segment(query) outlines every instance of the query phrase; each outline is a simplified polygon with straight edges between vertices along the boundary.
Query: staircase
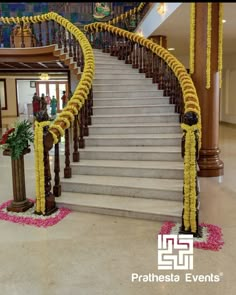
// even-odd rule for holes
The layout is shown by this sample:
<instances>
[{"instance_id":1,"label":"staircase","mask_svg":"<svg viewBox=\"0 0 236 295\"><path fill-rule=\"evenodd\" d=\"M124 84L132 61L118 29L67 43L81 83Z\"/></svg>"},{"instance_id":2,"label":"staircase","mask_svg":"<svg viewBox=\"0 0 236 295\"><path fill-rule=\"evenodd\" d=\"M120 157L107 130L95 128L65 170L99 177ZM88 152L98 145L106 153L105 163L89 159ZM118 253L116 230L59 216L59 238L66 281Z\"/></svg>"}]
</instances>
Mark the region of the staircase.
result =
<instances>
[{"instance_id":1,"label":"staircase","mask_svg":"<svg viewBox=\"0 0 236 295\"><path fill-rule=\"evenodd\" d=\"M92 124L89 128L89 136L85 138L85 148L80 150L80 162L71 164L73 177L69 179L61 179L63 195L56 200L59 207L63 206L78 211L163 221L180 221L182 209L183 167L183 162L180 149L182 136L179 121L179 115L174 112L174 105L169 105L169 97L163 97L163 90L157 90L157 85L152 83L152 79L148 78L122 61L99 50L94 50L96 66L95 75L93 86L94 102Z\"/></svg>"}]
</instances>

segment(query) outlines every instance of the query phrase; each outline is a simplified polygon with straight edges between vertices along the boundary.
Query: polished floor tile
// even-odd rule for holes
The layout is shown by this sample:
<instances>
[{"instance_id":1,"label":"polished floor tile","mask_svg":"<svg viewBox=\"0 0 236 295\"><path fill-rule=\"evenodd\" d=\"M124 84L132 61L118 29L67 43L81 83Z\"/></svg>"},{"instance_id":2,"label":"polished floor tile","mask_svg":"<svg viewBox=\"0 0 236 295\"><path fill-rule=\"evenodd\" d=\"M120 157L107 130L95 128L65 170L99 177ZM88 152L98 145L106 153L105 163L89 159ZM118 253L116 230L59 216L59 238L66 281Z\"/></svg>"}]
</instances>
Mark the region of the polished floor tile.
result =
<instances>
[{"instance_id":1,"label":"polished floor tile","mask_svg":"<svg viewBox=\"0 0 236 295\"><path fill-rule=\"evenodd\" d=\"M0 272L0 293L6 295L21 295L25 294L44 295L139 295L148 294L179 295L195 294L208 295L236 295L235 273L236 257L235 251L236 247L236 183L235 179L236 155L236 129L229 126L222 126L220 128L220 139L221 157L225 165L225 173L223 178L200 178L201 191L200 195L201 205L200 220L221 226L223 230L225 245L221 251L216 252L194 249L194 271L172 271L176 274L183 278L186 272L194 274L222 274L220 283L201 282L185 283L183 279L177 283L137 282L131 282L132 273L143 275L151 273L158 274L169 274L171 271L161 271L157 269L157 245L156 240L157 234L161 227L161 223L157 222L91 214L73 212L62 221L53 227L45 229L19 225L0 220L0 259L1 263ZM0 155L0 203L12 198L12 190L10 162L10 158ZM33 152L25 157L25 168L27 197L34 198L35 194Z\"/></svg>"}]
</instances>

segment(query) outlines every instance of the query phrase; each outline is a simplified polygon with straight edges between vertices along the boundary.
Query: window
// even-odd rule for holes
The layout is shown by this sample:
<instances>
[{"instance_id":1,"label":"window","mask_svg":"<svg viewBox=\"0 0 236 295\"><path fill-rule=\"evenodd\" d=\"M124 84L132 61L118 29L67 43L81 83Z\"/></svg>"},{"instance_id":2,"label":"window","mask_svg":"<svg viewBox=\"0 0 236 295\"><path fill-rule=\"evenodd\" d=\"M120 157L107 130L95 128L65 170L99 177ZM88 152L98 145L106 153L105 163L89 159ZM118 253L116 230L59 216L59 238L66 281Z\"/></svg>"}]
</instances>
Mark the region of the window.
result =
<instances>
[{"instance_id":1,"label":"window","mask_svg":"<svg viewBox=\"0 0 236 295\"><path fill-rule=\"evenodd\" d=\"M6 89L6 80L4 79L0 79L0 105L2 110L7 110L7 104Z\"/></svg>"}]
</instances>

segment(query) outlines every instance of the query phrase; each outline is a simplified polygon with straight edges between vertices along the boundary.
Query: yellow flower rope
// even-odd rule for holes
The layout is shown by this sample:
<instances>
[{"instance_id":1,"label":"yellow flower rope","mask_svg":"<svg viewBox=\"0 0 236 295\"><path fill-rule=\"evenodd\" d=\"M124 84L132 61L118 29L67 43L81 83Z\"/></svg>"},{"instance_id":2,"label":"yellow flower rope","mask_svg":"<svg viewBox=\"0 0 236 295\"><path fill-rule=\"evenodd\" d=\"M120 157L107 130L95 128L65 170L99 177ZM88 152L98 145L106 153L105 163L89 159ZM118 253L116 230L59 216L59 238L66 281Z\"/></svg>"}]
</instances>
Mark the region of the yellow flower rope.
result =
<instances>
[{"instance_id":1,"label":"yellow flower rope","mask_svg":"<svg viewBox=\"0 0 236 295\"><path fill-rule=\"evenodd\" d=\"M50 122L48 121L43 122L39 122L35 121L35 133L34 137L35 159L35 163L36 185L36 207L35 212L45 214L45 186L44 167L44 155L43 134L43 129L45 126L49 126Z\"/></svg>"},{"instance_id":2,"label":"yellow flower rope","mask_svg":"<svg viewBox=\"0 0 236 295\"><path fill-rule=\"evenodd\" d=\"M219 75L220 85L220 89L222 86L222 78L223 60L223 21L223 3L219 3L219 33L218 50L218 67Z\"/></svg>"},{"instance_id":3,"label":"yellow flower rope","mask_svg":"<svg viewBox=\"0 0 236 295\"><path fill-rule=\"evenodd\" d=\"M212 3L208 3L208 8L207 25L207 44L206 61L206 87L208 90L211 86L211 41L212 23Z\"/></svg>"},{"instance_id":4,"label":"yellow flower rope","mask_svg":"<svg viewBox=\"0 0 236 295\"><path fill-rule=\"evenodd\" d=\"M195 20L196 14L195 16L196 10L196 5L195 3L191 3L190 20L190 58L189 62L190 74L193 74L194 72L194 67L195 49L195 26L196 18Z\"/></svg>"}]
</instances>

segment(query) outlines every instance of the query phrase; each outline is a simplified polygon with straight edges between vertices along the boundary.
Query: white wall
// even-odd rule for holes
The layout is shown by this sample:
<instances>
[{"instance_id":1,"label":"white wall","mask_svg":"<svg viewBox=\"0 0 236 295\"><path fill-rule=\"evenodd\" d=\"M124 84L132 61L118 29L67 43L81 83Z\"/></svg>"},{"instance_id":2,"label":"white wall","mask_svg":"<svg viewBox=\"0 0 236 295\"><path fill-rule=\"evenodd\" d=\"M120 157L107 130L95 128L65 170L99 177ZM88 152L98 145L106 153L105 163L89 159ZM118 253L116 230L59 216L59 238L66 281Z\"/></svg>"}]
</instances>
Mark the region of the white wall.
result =
<instances>
[{"instance_id":1,"label":"white wall","mask_svg":"<svg viewBox=\"0 0 236 295\"><path fill-rule=\"evenodd\" d=\"M36 92L36 88L31 88L30 85L30 80L18 80L17 83L17 90L18 100L19 114L27 114L27 103L32 103L32 98L35 92Z\"/></svg>"},{"instance_id":2,"label":"white wall","mask_svg":"<svg viewBox=\"0 0 236 295\"><path fill-rule=\"evenodd\" d=\"M144 37L147 38L152 35L152 34L160 25L163 22L183 3L170 3L166 2L167 8L165 15L162 15L162 16L158 14L157 9L160 3L153 3L153 5L151 8L137 27L135 31L136 32L142 31Z\"/></svg>"}]
</instances>

